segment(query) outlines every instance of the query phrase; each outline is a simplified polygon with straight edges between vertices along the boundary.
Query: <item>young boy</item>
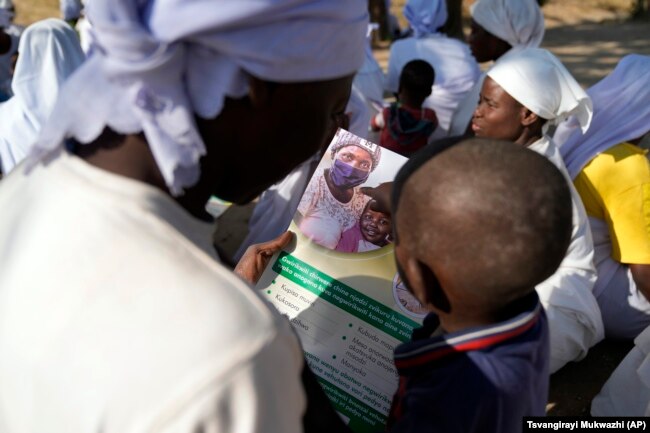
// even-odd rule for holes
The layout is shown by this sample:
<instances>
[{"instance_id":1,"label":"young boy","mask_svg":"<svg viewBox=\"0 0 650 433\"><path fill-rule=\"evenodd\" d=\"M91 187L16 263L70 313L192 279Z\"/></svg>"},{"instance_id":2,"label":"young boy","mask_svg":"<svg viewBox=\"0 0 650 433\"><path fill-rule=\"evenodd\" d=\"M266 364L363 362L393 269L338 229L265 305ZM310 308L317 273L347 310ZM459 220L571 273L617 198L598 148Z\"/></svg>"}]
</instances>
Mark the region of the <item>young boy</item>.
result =
<instances>
[{"instance_id":1,"label":"young boy","mask_svg":"<svg viewBox=\"0 0 650 433\"><path fill-rule=\"evenodd\" d=\"M400 376L400 384L392 405L388 426L389 432L521 432L523 416L544 416L548 390L549 344L547 320L535 291L535 285L552 275L564 257L571 235L571 196L563 175L545 158L520 146L502 141L474 139L455 145L431 159L431 152L421 151L405 165L397 176L393 196L395 227L395 255L400 274L409 291L431 312L409 342L395 349L395 363Z\"/></svg>"},{"instance_id":2,"label":"young boy","mask_svg":"<svg viewBox=\"0 0 650 433\"><path fill-rule=\"evenodd\" d=\"M368 201L362 212L358 222L351 228L343 232L339 241L336 247L337 251L352 253L370 251L380 248L388 244L392 226L390 214L374 210L370 208L374 201Z\"/></svg>"},{"instance_id":3,"label":"young boy","mask_svg":"<svg viewBox=\"0 0 650 433\"><path fill-rule=\"evenodd\" d=\"M428 139L438 126L437 114L432 110L422 106L426 98L431 94L435 76L434 70L430 64L422 60L414 60L407 63L401 72L397 100L371 120L371 130L376 131L381 130L380 141L381 146L408 157L414 152L427 144Z\"/></svg>"}]
</instances>

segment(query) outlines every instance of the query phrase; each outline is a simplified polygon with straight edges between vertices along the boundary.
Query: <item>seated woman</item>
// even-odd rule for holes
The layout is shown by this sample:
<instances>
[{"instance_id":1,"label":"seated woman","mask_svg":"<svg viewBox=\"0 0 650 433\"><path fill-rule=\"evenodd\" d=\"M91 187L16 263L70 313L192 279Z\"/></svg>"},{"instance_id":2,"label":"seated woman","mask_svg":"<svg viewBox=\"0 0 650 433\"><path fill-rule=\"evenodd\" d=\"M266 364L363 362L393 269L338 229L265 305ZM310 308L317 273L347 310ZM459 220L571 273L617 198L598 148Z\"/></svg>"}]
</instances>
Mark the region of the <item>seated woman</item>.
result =
<instances>
[{"instance_id":1,"label":"seated woman","mask_svg":"<svg viewBox=\"0 0 650 433\"><path fill-rule=\"evenodd\" d=\"M359 220L354 226L342 233L341 238L336 247L336 251L346 252L350 253L372 251L387 245L390 241L391 229L391 215L380 211L373 210L372 208L375 202L371 200L366 205Z\"/></svg>"},{"instance_id":2,"label":"seated woman","mask_svg":"<svg viewBox=\"0 0 650 433\"><path fill-rule=\"evenodd\" d=\"M46 19L32 25L25 30L21 38L18 51L19 55L16 64L12 85L13 98L0 105L0 171L6 175L21 161L26 157L37 138L42 126L52 111L62 84L85 59L79 40L74 30L61 19Z\"/></svg>"},{"instance_id":3,"label":"seated woman","mask_svg":"<svg viewBox=\"0 0 650 433\"><path fill-rule=\"evenodd\" d=\"M546 133L549 124L560 121L571 115L575 115L582 129L587 130L591 117L591 104L588 96L557 58L546 50L531 48L512 53L500 60L488 72L482 87L478 106L475 110L471 126L477 137L501 139L512 141L543 155L555 164L570 182L564 163L552 140ZM573 207L573 228L570 248L556 273L535 288L549 317L551 348L551 372L556 371L568 362L582 359L590 348L603 338L603 326L599 308L592 291L596 275L593 263L593 245L585 210L575 189L571 188Z\"/></svg>"},{"instance_id":4,"label":"seated woman","mask_svg":"<svg viewBox=\"0 0 650 433\"><path fill-rule=\"evenodd\" d=\"M366 204L371 199L360 191L359 186L367 180L370 174L378 165L381 154L380 146L357 137L346 131L340 130L337 134L338 141L331 147L332 167L325 169L317 169L304 194L298 206L297 224L301 232L318 244L330 249L335 249L341 237L342 233L356 224L360 217Z\"/></svg>"},{"instance_id":5,"label":"seated woman","mask_svg":"<svg viewBox=\"0 0 650 433\"><path fill-rule=\"evenodd\" d=\"M593 288L602 312L606 335L610 337L632 339L650 324L650 215L648 207L650 200L650 165L646 157L647 152L636 145L650 129L650 56L630 55L621 60L614 72L588 90L594 105L594 122L584 136L574 129L575 119L563 124L556 134L561 144L560 150L566 161L569 173L584 203L589 220L595 248L594 260L599 276Z\"/></svg>"}]
</instances>

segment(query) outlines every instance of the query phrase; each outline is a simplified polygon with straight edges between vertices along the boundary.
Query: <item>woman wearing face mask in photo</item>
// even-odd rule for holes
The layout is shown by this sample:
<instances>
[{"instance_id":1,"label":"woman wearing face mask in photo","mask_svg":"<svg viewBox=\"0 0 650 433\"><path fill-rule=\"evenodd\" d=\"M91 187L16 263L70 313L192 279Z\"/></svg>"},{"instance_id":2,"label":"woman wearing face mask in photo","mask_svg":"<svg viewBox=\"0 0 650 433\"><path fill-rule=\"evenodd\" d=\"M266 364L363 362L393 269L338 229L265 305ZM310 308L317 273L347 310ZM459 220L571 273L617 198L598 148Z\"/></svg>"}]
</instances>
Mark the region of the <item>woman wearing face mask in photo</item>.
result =
<instances>
[{"instance_id":1,"label":"woman wearing face mask in photo","mask_svg":"<svg viewBox=\"0 0 650 433\"><path fill-rule=\"evenodd\" d=\"M297 223L302 233L318 244L330 249L335 249L343 232L356 224L360 217L366 204L371 199L362 193L359 188L368 178L370 174L378 165L381 153L379 146L351 134L346 131L340 130L337 134L337 143L331 148L332 162L331 168L317 169L302 198L298 207L298 214Z\"/></svg>"}]
</instances>

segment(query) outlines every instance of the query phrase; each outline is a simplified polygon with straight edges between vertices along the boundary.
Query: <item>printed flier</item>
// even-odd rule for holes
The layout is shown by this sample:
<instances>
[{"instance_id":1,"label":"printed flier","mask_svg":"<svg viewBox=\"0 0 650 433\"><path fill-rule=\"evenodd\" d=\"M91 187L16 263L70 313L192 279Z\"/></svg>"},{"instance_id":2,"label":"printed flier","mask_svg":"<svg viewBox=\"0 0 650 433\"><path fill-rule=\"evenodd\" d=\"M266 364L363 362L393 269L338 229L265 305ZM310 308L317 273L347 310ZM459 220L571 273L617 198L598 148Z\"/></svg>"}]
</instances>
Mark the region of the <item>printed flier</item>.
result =
<instances>
[{"instance_id":1,"label":"printed flier","mask_svg":"<svg viewBox=\"0 0 650 433\"><path fill-rule=\"evenodd\" d=\"M381 431L385 425L391 402L398 385L398 377L393 362L393 351L396 345L409 339L414 328L419 327L425 312L415 298L406 290L399 277L394 263L390 215L374 211L370 198L359 191L362 186L373 187L393 179L406 158L382 148L343 130L339 130L322 159L305 191L290 227L297 237L295 249L276 254L257 286L273 304L290 319L302 342L307 361L337 410L353 431L360 433Z\"/></svg>"}]
</instances>

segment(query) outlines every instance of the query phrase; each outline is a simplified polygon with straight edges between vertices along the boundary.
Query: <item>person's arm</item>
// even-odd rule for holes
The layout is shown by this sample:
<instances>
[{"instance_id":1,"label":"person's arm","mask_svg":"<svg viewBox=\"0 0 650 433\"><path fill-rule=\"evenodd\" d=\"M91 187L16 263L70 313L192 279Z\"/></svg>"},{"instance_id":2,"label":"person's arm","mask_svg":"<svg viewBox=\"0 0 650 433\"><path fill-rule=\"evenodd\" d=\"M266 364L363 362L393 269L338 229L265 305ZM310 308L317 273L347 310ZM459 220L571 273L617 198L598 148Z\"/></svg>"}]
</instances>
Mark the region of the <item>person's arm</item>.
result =
<instances>
[{"instance_id":1,"label":"person's arm","mask_svg":"<svg viewBox=\"0 0 650 433\"><path fill-rule=\"evenodd\" d=\"M650 301L650 265L646 264L629 264L633 279L637 287L642 294Z\"/></svg>"},{"instance_id":2,"label":"person's arm","mask_svg":"<svg viewBox=\"0 0 650 433\"><path fill-rule=\"evenodd\" d=\"M293 240L294 236L293 232L287 231L275 239L264 243L256 244L249 246L234 269L235 274L253 286L256 285L259 279L266 268L273 255L287 246Z\"/></svg>"}]
</instances>

